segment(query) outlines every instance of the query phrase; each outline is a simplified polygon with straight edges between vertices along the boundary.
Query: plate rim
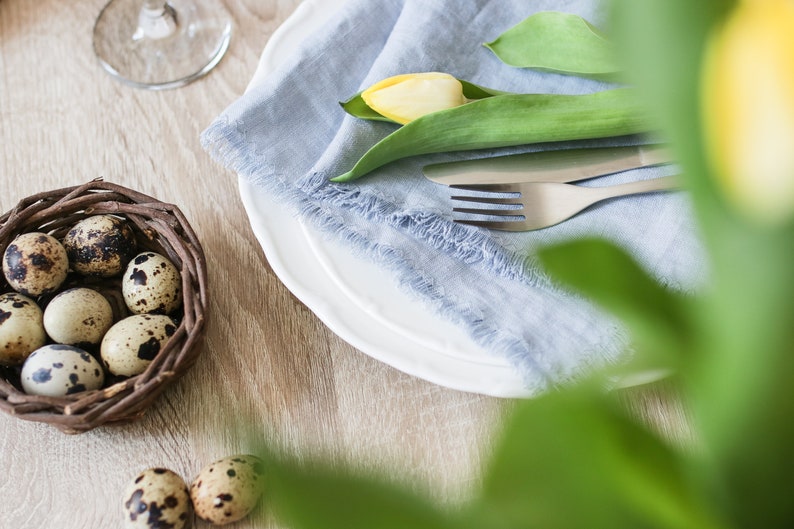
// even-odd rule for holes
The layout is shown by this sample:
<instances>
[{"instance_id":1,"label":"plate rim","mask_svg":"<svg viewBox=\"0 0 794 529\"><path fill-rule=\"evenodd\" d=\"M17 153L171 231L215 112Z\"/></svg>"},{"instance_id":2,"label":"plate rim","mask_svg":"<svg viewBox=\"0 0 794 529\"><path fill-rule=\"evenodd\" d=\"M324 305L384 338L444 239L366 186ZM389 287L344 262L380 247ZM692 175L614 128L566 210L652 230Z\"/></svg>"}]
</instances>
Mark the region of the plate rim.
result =
<instances>
[{"instance_id":1,"label":"plate rim","mask_svg":"<svg viewBox=\"0 0 794 529\"><path fill-rule=\"evenodd\" d=\"M288 211L286 207L271 200L269 195L243 178L238 176L238 188L253 231L272 269L281 282L335 334L360 351L405 373L448 388L497 397L512 398L529 396L529 391L519 373L506 359L483 352L487 362L465 360L428 347L416 340L387 328L330 281L316 281L319 271L328 279L331 273L316 260L308 270L294 265L294 256L304 252L317 252L311 241L314 230ZM292 50L300 40L326 21L349 1L323 2L316 0L304 0L273 34L265 45L255 72L246 91L256 87L269 73L279 66L285 50ZM414 311L421 311L427 317L441 319L423 303L396 289L389 294L396 292L405 297L402 301L412 304ZM359 329L377 330L388 345L373 342L370 336L363 336ZM325 252L344 251L327 238L322 238L320 245ZM358 311L354 314L349 311L350 305L342 306L337 302L329 302L337 296L346 297ZM268 229L267 216L276 216L278 230ZM356 257L358 265L363 269L378 266ZM472 339L460 334L473 348L481 349ZM396 350L395 346L410 347L410 352ZM285 246L282 239L291 243ZM321 296L318 288L324 289Z\"/></svg>"}]
</instances>

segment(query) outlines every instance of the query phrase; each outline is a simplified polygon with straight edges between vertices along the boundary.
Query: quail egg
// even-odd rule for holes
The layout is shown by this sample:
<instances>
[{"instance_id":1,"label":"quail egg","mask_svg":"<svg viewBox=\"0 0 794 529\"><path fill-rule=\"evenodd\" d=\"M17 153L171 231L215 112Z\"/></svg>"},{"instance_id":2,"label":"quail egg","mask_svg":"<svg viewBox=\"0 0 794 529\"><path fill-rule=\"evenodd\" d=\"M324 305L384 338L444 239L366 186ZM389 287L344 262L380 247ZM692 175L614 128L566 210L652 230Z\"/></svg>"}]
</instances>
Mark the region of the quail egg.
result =
<instances>
[{"instance_id":1,"label":"quail egg","mask_svg":"<svg viewBox=\"0 0 794 529\"><path fill-rule=\"evenodd\" d=\"M9 365L21 365L29 354L46 343L46 336L42 321L42 311L34 301L18 293L6 293L0 295L0 364Z\"/></svg>"},{"instance_id":2,"label":"quail egg","mask_svg":"<svg viewBox=\"0 0 794 529\"><path fill-rule=\"evenodd\" d=\"M260 459L251 455L235 455L217 460L203 468L190 486L190 495L196 515L204 520L217 525L222 525L240 520L250 513L255 507L263 493L264 481L264 465Z\"/></svg>"},{"instance_id":3,"label":"quail egg","mask_svg":"<svg viewBox=\"0 0 794 529\"><path fill-rule=\"evenodd\" d=\"M97 291L87 288L73 288L60 293L52 299L46 307L43 314L43 324L47 333L53 341L63 344L78 345L95 345L100 343L104 335L113 323L113 310L107 299Z\"/></svg>"},{"instance_id":4,"label":"quail egg","mask_svg":"<svg viewBox=\"0 0 794 529\"><path fill-rule=\"evenodd\" d=\"M32 352L24 362L21 373L21 383L25 392L29 394L56 397L101 388L104 381L104 374L102 368L97 360L87 352L74 346L58 344L50 344L39 348Z\"/></svg>"},{"instance_id":5,"label":"quail egg","mask_svg":"<svg viewBox=\"0 0 794 529\"><path fill-rule=\"evenodd\" d=\"M55 238L45 233L39 232L30 232L19 235L9 244L4 253L3 264L3 273L10 286L15 290L25 295L34 297L55 291L63 282L67 276L69 264L67 254L62 244Z\"/></svg>"},{"instance_id":6,"label":"quail egg","mask_svg":"<svg viewBox=\"0 0 794 529\"><path fill-rule=\"evenodd\" d=\"M181 276L176 267L162 255L152 252L145 252L136 256L128 265L122 280L122 290L126 306L135 314L151 313L164 314L169 314L181 306L182 302Z\"/></svg>"},{"instance_id":7,"label":"quail egg","mask_svg":"<svg viewBox=\"0 0 794 529\"><path fill-rule=\"evenodd\" d=\"M83 219L74 225L64 238L63 243L68 255L73 270L84 275L104 277L111 277L120 274L133 255L137 252L137 243L133 232L125 220L109 215L94 215Z\"/></svg>"},{"instance_id":8,"label":"quail egg","mask_svg":"<svg viewBox=\"0 0 794 529\"><path fill-rule=\"evenodd\" d=\"M177 326L173 319L165 315L156 315L143 314L130 316L114 324L107 332L102 340L100 349L101 358L108 370L115 375L132 376L142 373L165 345L176 330Z\"/></svg>"},{"instance_id":9,"label":"quail egg","mask_svg":"<svg viewBox=\"0 0 794 529\"><path fill-rule=\"evenodd\" d=\"M124 527L130 529L153 529L166 528L181 529L190 527L192 522L190 501L186 484L180 476L171 470L163 468L152 468L144 471L135 478L125 489L123 498L124 522Z\"/></svg>"}]
</instances>

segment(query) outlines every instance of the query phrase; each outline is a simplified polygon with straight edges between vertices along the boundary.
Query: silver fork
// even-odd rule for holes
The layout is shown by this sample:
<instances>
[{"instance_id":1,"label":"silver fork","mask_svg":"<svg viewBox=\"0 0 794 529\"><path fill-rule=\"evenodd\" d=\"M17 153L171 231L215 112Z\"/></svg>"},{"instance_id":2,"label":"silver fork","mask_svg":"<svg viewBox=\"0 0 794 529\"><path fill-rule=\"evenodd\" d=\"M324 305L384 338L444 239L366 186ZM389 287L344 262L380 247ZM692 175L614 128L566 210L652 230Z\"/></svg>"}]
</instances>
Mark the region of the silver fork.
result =
<instances>
[{"instance_id":1,"label":"silver fork","mask_svg":"<svg viewBox=\"0 0 794 529\"><path fill-rule=\"evenodd\" d=\"M676 175L657 178L603 187L584 187L572 184L539 182L507 184L487 184L455 185L449 187L466 190L499 193L513 193L511 197L497 196L472 196L460 195L452 196L451 200L481 204L513 206L509 208L480 208L454 207L453 212L484 215L503 218L503 220L454 219L458 223L506 231L530 231L552 226L570 218L595 203L612 198L629 195L672 190L680 188L680 180Z\"/></svg>"}]
</instances>

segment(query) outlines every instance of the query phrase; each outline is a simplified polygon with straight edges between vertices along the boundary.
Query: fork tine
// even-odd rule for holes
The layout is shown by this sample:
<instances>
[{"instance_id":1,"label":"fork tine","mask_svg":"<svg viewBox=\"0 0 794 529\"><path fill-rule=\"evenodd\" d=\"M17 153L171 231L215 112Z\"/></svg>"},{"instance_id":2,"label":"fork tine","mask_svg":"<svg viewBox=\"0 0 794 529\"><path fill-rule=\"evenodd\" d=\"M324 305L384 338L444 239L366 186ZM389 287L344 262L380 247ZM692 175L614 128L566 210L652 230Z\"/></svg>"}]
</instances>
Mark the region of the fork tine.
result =
<instances>
[{"instance_id":1,"label":"fork tine","mask_svg":"<svg viewBox=\"0 0 794 529\"><path fill-rule=\"evenodd\" d=\"M526 231L526 227L524 227L524 223L519 221L491 221L481 220L459 219L455 219L454 222L460 224L486 228L488 229L506 231Z\"/></svg>"},{"instance_id":2,"label":"fork tine","mask_svg":"<svg viewBox=\"0 0 794 529\"><path fill-rule=\"evenodd\" d=\"M460 195L452 196L451 200L481 204L517 206L510 208L481 208L453 207L453 212L466 214L483 215L502 218L502 220L453 219L455 223L506 231L523 231L524 207L519 186L515 184L462 184L448 186L452 188L478 192L499 193L503 196L476 196ZM512 196L504 196L505 193L512 193Z\"/></svg>"},{"instance_id":3,"label":"fork tine","mask_svg":"<svg viewBox=\"0 0 794 529\"><path fill-rule=\"evenodd\" d=\"M522 208L516 209L477 208L455 207L452 211L458 213L497 216L508 218L512 217L519 218L523 218Z\"/></svg>"},{"instance_id":4,"label":"fork tine","mask_svg":"<svg viewBox=\"0 0 794 529\"><path fill-rule=\"evenodd\" d=\"M521 197L520 196L512 197L499 197L477 196L456 195L450 197L452 200L477 203L488 204L523 205L520 201Z\"/></svg>"},{"instance_id":5,"label":"fork tine","mask_svg":"<svg viewBox=\"0 0 794 529\"><path fill-rule=\"evenodd\" d=\"M449 185L450 188L463 190L476 191L490 192L513 193L518 193L520 192L516 184L503 184L496 183L492 184L457 184Z\"/></svg>"}]
</instances>

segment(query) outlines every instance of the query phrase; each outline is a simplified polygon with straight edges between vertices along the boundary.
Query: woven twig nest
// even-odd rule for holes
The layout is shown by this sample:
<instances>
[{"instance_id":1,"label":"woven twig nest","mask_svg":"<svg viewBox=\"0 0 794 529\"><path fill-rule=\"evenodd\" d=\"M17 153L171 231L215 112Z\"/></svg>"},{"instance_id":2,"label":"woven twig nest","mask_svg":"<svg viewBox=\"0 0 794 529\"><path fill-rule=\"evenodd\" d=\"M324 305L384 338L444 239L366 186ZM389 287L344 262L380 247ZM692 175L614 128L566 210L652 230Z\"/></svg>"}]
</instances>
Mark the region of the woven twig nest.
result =
<instances>
[{"instance_id":1,"label":"woven twig nest","mask_svg":"<svg viewBox=\"0 0 794 529\"><path fill-rule=\"evenodd\" d=\"M105 383L101 389L79 392L61 397L40 396L27 394L22 390L19 367L0 366L0 409L22 419L48 423L67 433L85 432L105 423L126 422L140 417L165 388L186 372L196 362L205 330L205 313L207 309L206 261L200 244L181 211L175 206L112 183L95 180L79 186L44 192L21 200L15 208L0 217L0 257L17 235L29 232L44 232L60 240L78 221L93 215L110 215L123 218L134 233L139 251L153 251L167 257L181 273L182 307L171 316L178 325L176 330L143 373L126 378L106 374ZM116 322L130 314L121 295L120 278L97 278L80 276L70 271L64 286L84 286L99 291L110 301ZM13 291L0 273L0 294ZM43 295L36 303L43 306L49 301Z\"/></svg>"}]
</instances>

